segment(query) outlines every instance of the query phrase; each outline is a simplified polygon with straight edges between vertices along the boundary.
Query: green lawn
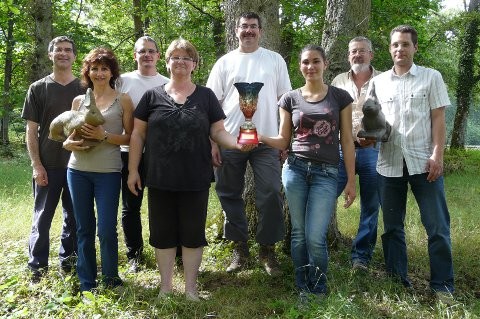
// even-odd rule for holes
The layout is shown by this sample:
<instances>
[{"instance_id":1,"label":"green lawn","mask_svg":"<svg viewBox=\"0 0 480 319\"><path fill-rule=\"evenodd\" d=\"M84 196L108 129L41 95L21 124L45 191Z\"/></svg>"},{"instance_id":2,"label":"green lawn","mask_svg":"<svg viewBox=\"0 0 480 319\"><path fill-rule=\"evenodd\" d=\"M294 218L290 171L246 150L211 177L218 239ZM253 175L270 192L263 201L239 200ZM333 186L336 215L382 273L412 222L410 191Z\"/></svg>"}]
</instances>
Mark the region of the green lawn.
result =
<instances>
[{"instance_id":1,"label":"green lawn","mask_svg":"<svg viewBox=\"0 0 480 319\"><path fill-rule=\"evenodd\" d=\"M277 248L285 275L277 279L268 278L257 262L258 247L251 241L253 249L250 268L235 275L226 274L224 270L229 260L229 243L219 239L222 217L215 191L211 192L207 230L209 245L205 250L199 282L204 300L199 303L186 302L181 292L183 279L180 271L175 277L176 294L171 299L156 301L160 278L155 266L153 251L148 244L148 225L146 205L142 208L147 265L138 275L126 274L126 261L122 230L119 226L120 272L126 286L115 290L100 290L94 295L88 295L82 299L78 292L78 280L74 277L62 278L57 272L57 255L61 222L60 211L56 214L51 232L50 274L37 285L30 284L26 270L27 254L27 240L31 224L32 199L29 162L24 152L16 150L14 159L0 158L0 241L1 245L0 268L0 318L475 318L480 317L480 259L477 250L480 245L480 224L477 219L480 194L480 151L468 151L453 167L455 171L446 175L446 190L451 218L457 304L450 307L434 301L429 293L428 285L429 271L425 232L421 224L415 202L411 196L408 201L407 228L409 267L415 290L410 292L386 277L383 268L383 259L380 237L383 228L379 226L379 239L370 272L365 274L351 272L349 261L350 246L341 245L330 253L328 280L330 292L326 299L301 309L296 306L297 296L294 290L292 265L289 256L284 253L280 244ZM338 206L338 222L342 234L348 238L353 237L357 229L359 199L348 211Z\"/></svg>"}]
</instances>

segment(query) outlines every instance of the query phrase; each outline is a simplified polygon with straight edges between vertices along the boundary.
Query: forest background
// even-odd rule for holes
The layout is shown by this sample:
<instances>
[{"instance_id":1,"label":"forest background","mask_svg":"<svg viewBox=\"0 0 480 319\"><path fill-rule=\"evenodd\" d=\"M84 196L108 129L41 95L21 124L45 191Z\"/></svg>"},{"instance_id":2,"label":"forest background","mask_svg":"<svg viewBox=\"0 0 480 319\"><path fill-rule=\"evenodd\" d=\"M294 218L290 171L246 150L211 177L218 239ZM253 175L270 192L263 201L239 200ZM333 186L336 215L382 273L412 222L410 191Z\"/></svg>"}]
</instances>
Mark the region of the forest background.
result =
<instances>
[{"instance_id":1,"label":"forest background","mask_svg":"<svg viewBox=\"0 0 480 319\"><path fill-rule=\"evenodd\" d=\"M340 53L329 54L331 78L335 70L348 70L347 44L352 35L365 35L372 40L375 57L372 63L378 70L388 70L392 65L388 49L390 29L400 24L412 24L419 32L419 50L415 57L415 63L440 70L447 84L452 104L447 110L448 142L462 150L465 145L480 145L478 37L480 33L479 0L460 1L460 10L443 10L440 0L196 0L3 0L0 4L0 80L4 86L0 98L0 239L3 257L0 257L0 318L93 318L318 318L322 317L403 318L477 318L480 314L479 258L473 254L480 241L476 203L480 194L480 151L448 152L446 156L446 191L452 215L452 239L454 247L459 302L452 307L434 303L428 295L428 261L424 231L413 199L409 198L408 236L412 276L419 290L414 293L404 291L385 277L382 268L381 246L377 250L371 273L363 276L353 275L348 266L349 246L344 244L332 252L329 279L332 283L332 292L325 302L312 308L300 310L295 307L291 263L287 253L280 256L286 276L278 281L267 278L258 266L234 277L225 275L223 268L229 256L229 244L220 240L222 216L217 200L212 192L207 233L210 244L205 255L200 283L211 295L204 304L194 305L186 303L178 296L166 303L155 303L159 277L153 262L153 252L148 247L146 252L151 261L139 276L125 275L127 285L123 291L102 291L85 302L76 291L76 277L65 278L55 274L35 287L29 286L24 272L26 241L31 215L30 168L24 145L25 124L20 115L28 85L51 71L51 62L47 58L47 45L52 38L59 35L68 35L77 43L78 51L74 74L79 75L82 57L95 46L108 46L114 50L120 61L122 72L134 71L133 46L137 36L148 34L157 40L162 56L172 39L182 37L192 42L201 53L201 62L194 76L195 83L204 84L215 60L237 44L231 36L231 20L225 18L229 8L240 3L244 7L252 6L255 10L276 12L277 23L273 29L267 16L263 46L275 48L287 61L293 87L299 87L304 82L298 70L298 53L303 46L310 43L325 44L332 8L363 6L359 24L369 23L344 35L334 35L343 42ZM351 238L356 231L355 224L359 207L358 200L349 212L339 209L339 226L344 235ZM60 221L56 218L52 230L52 242L57 242ZM342 23L345 19L338 10L332 17ZM159 72L166 75L163 60L158 63ZM143 211L144 225L148 225L144 204ZM50 256L57 258L54 245ZM452 143L456 131L460 139ZM177 284L182 280L181 275L176 277Z\"/></svg>"},{"instance_id":2,"label":"forest background","mask_svg":"<svg viewBox=\"0 0 480 319\"><path fill-rule=\"evenodd\" d=\"M232 46L228 37L229 21L225 22L225 8L243 2L242 7L248 7L248 2L255 4L252 8L274 8L278 13L279 22L272 31L267 25L266 31L278 38L276 47L288 63L293 87L301 86L303 80L298 70L298 53L303 46L310 43L322 44L322 34L325 38L327 7L327 0L264 0L260 1L174 0L5 0L0 3L0 80L4 86L0 98L0 143L7 146L11 134L23 134L25 122L19 119L24 98L29 84L51 71L51 64L46 53L48 42L54 36L67 35L73 38L78 47L77 61L74 67L75 74L79 74L82 59L88 51L97 46L108 46L114 50L120 61L122 72L127 72L136 68L133 58L133 45L138 35L147 34L157 39L162 56L171 40L182 37L192 42L201 53L201 63L193 78L197 83L204 84L214 62ZM386 70L393 66L388 52L389 32L394 26L401 24L412 24L419 32L419 50L414 60L417 64L435 68L441 72L448 87L453 106L447 109L448 142L452 137L452 132L458 132L463 136L459 146L480 144L480 113L477 106L479 97L478 82L478 40L480 15L477 1L448 0L449 4L457 2L456 9L445 10L441 0L330 0L331 5L348 6L354 3L369 7L366 15L359 30L367 30L364 35L372 39L375 57L372 63L378 70ZM328 57L335 70L348 70L346 44L342 54L335 53ZM459 125L454 120L457 109L457 100L466 104L466 110L462 110ZM165 64L159 61L159 73L166 74ZM340 39L344 43L348 43L348 39ZM462 100L459 93L466 97Z\"/></svg>"}]
</instances>

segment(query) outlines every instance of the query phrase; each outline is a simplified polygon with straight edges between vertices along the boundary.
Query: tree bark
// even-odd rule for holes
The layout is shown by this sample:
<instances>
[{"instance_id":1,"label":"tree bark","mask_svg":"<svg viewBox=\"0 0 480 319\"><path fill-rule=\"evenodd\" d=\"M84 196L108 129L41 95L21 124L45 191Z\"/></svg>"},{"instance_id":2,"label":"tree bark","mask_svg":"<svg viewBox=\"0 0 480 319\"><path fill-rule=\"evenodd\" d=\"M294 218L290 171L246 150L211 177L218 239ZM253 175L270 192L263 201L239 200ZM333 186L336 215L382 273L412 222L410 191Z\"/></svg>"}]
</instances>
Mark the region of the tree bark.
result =
<instances>
[{"instance_id":1,"label":"tree bark","mask_svg":"<svg viewBox=\"0 0 480 319\"><path fill-rule=\"evenodd\" d=\"M3 90L4 94L1 100L3 107L3 111L1 121L1 141L2 145L6 145L10 143L9 134L9 125L10 113L12 109L11 101L10 96L10 90L12 77L13 65L13 51L15 43L13 35L14 19L13 13L9 10L8 15L7 26L5 42L6 42L5 53L4 77Z\"/></svg>"},{"instance_id":2,"label":"tree bark","mask_svg":"<svg viewBox=\"0 0 480 319\"><path fill-rule=\"evenodd\" d=\"M262 35L260 43L261 46L277 52L280 50L279 15L279 0L260 1L250 0L229 0L224 2L225 18L225 25L227 38L226 41L228 51L235 50L238 46L238 40L235 35L236 21L240 14L248 11L252 11L258 14L262 21ZM245 209L248 221L250 237L255 237L256 233L258 212L255 203L255 188L253 172L249 164L247 167L245 178L245 186L243 196L245 203ZM284 213L288 221L288 207L285 205ZM285 243L289 248L289 231L287 231L287 239Z\"/></svg>"},{"instance_id":3,"label":"tree bark","mask_svg":"<svg viewBox=\"0 0 480 319\"><path fill-rule=\"evenodd\" d=\"M350 67L347 57L348 46L348 42L356 36L365 36L368 30L368 26L371 12L371 0L327 0L326 21L322 38L322 46L325 50L329 64L328 70L324 73L324 79L326 83L330 83L334 76L347 71ZM327 237L330 246L335 247L341 242L346 242L338 228L336 209L335 209L330 223Z\"/></svg>"},{"instance_id":4,"label":"tree bark","mask_svg":"<svg viewBox=\"0 0 480 319\"><path fill-rule=\"evenodd\" d=\"M34 53L32 59L29 77L30 82L33 82L49 74L51 70L51 64L47 52L49 43L53 37L52 10L52 4L51 0L30 0L30 13L34 20L34 29L33 31L35 43Z\"/></svg>"},{"instance_id":5,"label":"tree bark","mask_svg":"<svg viewBox=\"0 0 480 319\"><path fill-rule=\"evenodd\" d=\"M467 127L467 123L470 107L472 103L473 94L473 90L480 78L480 74L475 74L475 53L478 47L478 43L480 31L480 15L479 10L480 4L480 0L471 0L467 13L468 17L465 29L460 38L459 52L460 52L456 93L457 106L451 140L450 147L454 149L464 149L465 145L465 139Z\"/></svg>"},{"instance_id":6,"label":"tree bark","mask_svg":"<svg viewBox=\"0 0 480 319\"><path fill-rule=\"evenodd\" d=\"M325 16L326 20L322 37L322 46L325 50L329 62L329 66L327 70L324 74L324 79L326 83L330 83L334 76L349 69L348 59L347 61L348 42L355 36L365 36L367 32L371 13L371 0L328 0L326 12Z\"/></svg>"}]
</instances>

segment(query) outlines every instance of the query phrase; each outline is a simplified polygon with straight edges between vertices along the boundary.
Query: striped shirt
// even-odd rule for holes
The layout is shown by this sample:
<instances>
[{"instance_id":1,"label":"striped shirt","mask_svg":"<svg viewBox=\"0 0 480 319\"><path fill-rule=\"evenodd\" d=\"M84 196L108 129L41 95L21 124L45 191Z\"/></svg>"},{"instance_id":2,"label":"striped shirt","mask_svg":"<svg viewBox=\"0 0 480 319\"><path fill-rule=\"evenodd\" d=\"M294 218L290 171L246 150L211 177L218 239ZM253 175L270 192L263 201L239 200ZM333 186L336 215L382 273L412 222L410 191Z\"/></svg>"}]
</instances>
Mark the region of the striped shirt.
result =
<instances>
[{"instance_id":1,"label":"striped shirt","mask_svg":"<svg viewBox=\"0 0 480 319\"><path fill-rule=\"evenodd\" d=\"M404 159L410 175L421 174L426 172L428 160L431 156L433 151L432 136L431 110L451 105L441 74L438 71L413 64L409 71L401 76L397 76L392 69L377 76L371 81L375 87L375 91L387 121L392 125L392 131L388 141L381 144L377 165L377 173L387 177L399 177L403 175L403 159Z\"/></svg>"}]
</instances>

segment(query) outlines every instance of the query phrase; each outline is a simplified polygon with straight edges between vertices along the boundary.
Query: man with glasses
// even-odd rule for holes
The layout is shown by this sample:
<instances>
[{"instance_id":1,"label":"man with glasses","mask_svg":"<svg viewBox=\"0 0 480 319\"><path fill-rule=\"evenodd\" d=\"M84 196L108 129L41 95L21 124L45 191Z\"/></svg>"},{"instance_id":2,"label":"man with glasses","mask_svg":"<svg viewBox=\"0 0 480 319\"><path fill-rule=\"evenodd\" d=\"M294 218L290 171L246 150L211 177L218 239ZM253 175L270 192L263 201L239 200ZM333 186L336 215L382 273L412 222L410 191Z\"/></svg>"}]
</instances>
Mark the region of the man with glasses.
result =
<instances>
[{"instance_id":1,"label":"man with glasses","mask_svg":"<svg viewBox=\"0 0 480 319\"><path fill-rule=\"evenodd\" d=\"M363 116L362 109L370 79L381 73L373 68L370 63L373 58L372 45L368 38L360 36L352 39L349 43L348 60L351 66L350 71L337 75L332 82L332 85L346 90L354 100L352 104L352 119L353 135L355 143L355 170L359 177L360 195L360 217L358 231L353 243L351 252L352 266L354 270L366 270L372 257L377 237L377 230L379 207L376 166L378 155L378 144L372 141L357 137L357 133L361 128L361 123ZM340 156L338 180L337 197L340 196L347 182L347 177L341 149Z\"/></svg>"},{"instance_id":2,"label":"man with glasses","mask_svg":"<svg viewBox=\"0 0 480 319\"><path fill-rule=\"evenodd\" d=\"M74 42L66 36L60 36L53 39L48 45L48 55L53 64L53 73L31 84L26 96L21 117L27 121L26 132L27 147L33 171L33 185L34 205L32 225L29 241L29 254L28 267L32 274L31 280L34 284L39 281L48 268L49 246L49 233L56 208L61 197L63 213L63 223L59 250L60 268L62 273L69 273L75 265L77 247L76 234L76 225L73 213L73 207L66 178L67 164L71 153L62 148L62 144L48 139L50 124L54 118L63 112L71 109L73 98L86 92L81 86L80 81L72 74L72 66L76 58L76 48Z\"/></svg>"},{"instance_id":3,"label":"man with glasses","mask_svg":"<svg viewBox=\"0 0 480 319\"><path fill-rule=\"evenodd\" d=\"M120 91L123 93L128 93L132 99L135 108L146 90L168 83L168 78L158 73L156 65L160 57L160 55L156 41L149 36L141 36L135 43L133 56L137 64L137 70L127 73L121 75L121 84ZM132 193L128 188L127 182L128 178L128 165L129 147L121 145L121 156L123 164L122 175L122 226L124 233L125 241L127 248L127 255L130 272L138 272L140 262L142 261L143 243L141 219L140 211L143 197L143 188L138 191L138 196ZM142 186L144 181L144 174L143 155L138 168L142 181Z\"/></svg>"},{"instance_id":4,"label":"man with glasses","mask_svg":"<svg viewBox=\"0 0 480 319\"><path fill-rule=\"evenodd\" d=\"M216 168L216 191L225 214L224 237L234 242L233 259L226 272L239 271L246 264L249 254L248 241L248 226L242 194L244 186L244 178L247 162L249 162L253 170L256 196L256 206L259 213L256 240L260 245L259 259L269 275L280 275L281 271L275 253L275 243L284 238L284 228L283 207L280 193L281 187L281 173L279 151L262 144L247 153L231 150L220 149L212 142L212 160ZM260 82L265 84L259 92L257 107L253 120L260 135L273 136L278 134L278 108L276 104L281 95L292 89L286 64L280 54L258 46L262 32L261 18L254 12L242 13L237 20L236 35L239 41L239 47L220 58L215 64L206 83L214 92L219 100L226 115L225 124L226 130L234 136L238 136L240 125L246 120L239 106L239 93L233 85L237 82Z\"/></svg>"}]
</instances>

